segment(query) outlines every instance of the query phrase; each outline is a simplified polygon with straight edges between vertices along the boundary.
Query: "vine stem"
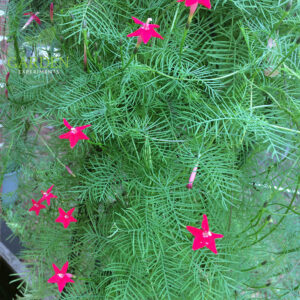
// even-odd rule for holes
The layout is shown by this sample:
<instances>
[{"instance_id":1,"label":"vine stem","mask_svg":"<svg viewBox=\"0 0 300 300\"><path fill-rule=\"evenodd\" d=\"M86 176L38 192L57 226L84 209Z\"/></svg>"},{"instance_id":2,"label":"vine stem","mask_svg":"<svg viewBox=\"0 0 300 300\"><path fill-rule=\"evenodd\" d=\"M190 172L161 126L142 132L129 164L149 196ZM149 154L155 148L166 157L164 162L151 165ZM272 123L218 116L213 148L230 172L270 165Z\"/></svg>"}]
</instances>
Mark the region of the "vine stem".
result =
<instances>
[{"instance_id":1,"label":"vine stem","mask_svg":"<svg viewBox=\"0 0 300 300\"><path fill-rule=\"evenodd\" d=\"M282 65L284 61L285 63L285 61L293 52L299 45L296 41L296 44L292 47L284 58L282 58L282 59L273 70L268 76L270 77L281 65L281 63Z\"/></svg>"},{"instance_id":2,"label":"vine stem","mask_svg":"<svg viewBox=\"0 0 300 300\"><path fill-rule=\"evenodd\" d=\"M58 162L58 163L66 169L67 169L67 166L64 164L62 162L55 154L54 152L49 146L45 140L37 131L33 125L32 127L33 129L37 135L41 140L46 147L53 156ZM73 177L77 177L76 176L73 172L71 173L70 173Z\"/></svg>"},{"instance_id":3,"label":"vine stem","mask_svg":"<svg viewBox=\"0 0 300 300\"><path fill-rule=\"evenodd\" d=\"M260 242L270 235L272 232L276 230L285 218L289 210L291 209L292 205L296 198L298 189L300 184L300 176L298 176L297 185L297 187L289 205L286 210L284 216L281 217L281 218L275 226L267 233L259 239L251 243L250 245L242 247L241 249L243 249L254 245Z\"/></svg>"},{"instance_id":4,"label":"vine stem","mask_svg":"<svg viewBox=\"0 0 300 300\"><path fill-rule=\"evenodd\" d=\"M132 61L134 57L137 53L140 46L142 42L142 39L139 35L137 43L129 60L125 66L125 67L122 68L122 72L124 72L127 67L129 66Z\"/></svg>"},{"instance_id":5,"label":"vine stem","mask_svg":"<svg viewBox=\"0 0 300 300\"><path fill-rule=\"evenodd\" d=\"M172 23L169 34L165 42L165 46L163 47L167 48L169 39L170 39L170 37L174 28L178 13L180 5L180 3L177 3L177 7L176 10Z\"/></svg>"},{"instance_id":6,"label":"vine stem","mask_svg":"<svg viewBox=\"0 0 300 300\"><path fill-rule=\"evenodd\" d=\"M181 60L183 49L184 43L189 29L188 22L185 28L183 36L181 41L180 50L180 62Z\"/></svg>"},{"instance_id":7,"label":"vine stem","mask_svg":"<svg viewBox=\"0 0 300 300\"><path fill-rule=\"evenodd\" d=\"M199 4L195 4L190 6L190 11L186 25L181 42L180 47L180 52L179 65L181 64L183 48L184 44L188 31L190 27L191 22L198 5Z\"/></svg>"}]
</instances>

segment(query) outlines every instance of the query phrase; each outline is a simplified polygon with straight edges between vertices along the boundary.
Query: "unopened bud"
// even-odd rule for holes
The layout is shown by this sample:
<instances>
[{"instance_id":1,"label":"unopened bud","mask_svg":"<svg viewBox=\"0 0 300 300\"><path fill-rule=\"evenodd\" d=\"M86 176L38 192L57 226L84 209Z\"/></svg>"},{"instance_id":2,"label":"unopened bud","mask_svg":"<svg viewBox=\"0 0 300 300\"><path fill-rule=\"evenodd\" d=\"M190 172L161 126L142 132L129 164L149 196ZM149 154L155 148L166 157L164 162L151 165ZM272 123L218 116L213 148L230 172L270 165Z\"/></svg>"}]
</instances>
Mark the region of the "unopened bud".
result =
<instances>
[{"instance_id":1,"label":"unopened bud","mask_svg":"<svg viewBox=\"0 0 300 300\"><path fill-rule=\"evenodd\" d=\"M6 79L6 85L8 85L9 75L10 77L10 72L7 72L6 77L5 81Z\"/></svg>"}]
</instances>

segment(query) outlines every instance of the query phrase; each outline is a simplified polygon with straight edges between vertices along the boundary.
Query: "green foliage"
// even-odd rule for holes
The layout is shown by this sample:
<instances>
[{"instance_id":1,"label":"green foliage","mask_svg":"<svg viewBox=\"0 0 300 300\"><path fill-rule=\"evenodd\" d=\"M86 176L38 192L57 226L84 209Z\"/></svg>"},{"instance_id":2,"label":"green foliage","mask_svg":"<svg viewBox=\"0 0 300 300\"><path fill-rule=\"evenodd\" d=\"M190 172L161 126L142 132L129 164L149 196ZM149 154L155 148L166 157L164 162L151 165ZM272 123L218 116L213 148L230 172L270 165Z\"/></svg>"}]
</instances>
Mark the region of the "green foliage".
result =
<instances>
[{"instance_id":1,"label":"green foliage","mask_svg":"<svg viewBox=\"0 0 300 300\"><path fill-rule=\"evenodd\" d=\"M285 11L289 1L253 0L212 1L212 11L198 6L180 56L180 46L189 10L183 4L165 0L87 0L85 1L55 1L54 25L49 20L49 1L10 1L9 19L10 39L16 38L21 57L25 57L24 41L34 49L47 46L48 56L53 57L59 52L64 61L58 74L20 74L17 68L10 68L9 98L1 100L0 116L6 129L6 139L12 143L3 153L3 173L9 157L21 166L22 182L19 205L12 210L5 210L5 219L28 246L22 256L32 269L33 278L32 287L27 287L24 299L41 299L48 295L59 295L57 289L46 282L52 273L52 262L61 267L67 259L76 282L65 287L60 299L172 299L247 299L251 297L277 299L296 299L298 291L296 261L299 248L299 191L299 49L296 42L299 32L299 4L293 2L291 10ZM192 252L192 235L184 227L188 225L201 228L202 214L207 214L212 232L224 234L224 238L216 241L219 254L215 255L205 248ZM153 39L146 45L142 44L132 62L124 69L132 54L136 40L125 36L138 28L130 16L145 21L148 17L152 18L164 40ZM86 131L90 141L81 141L71 150L67 141L57 137L67 131L62 122L63 117L76 126L92 124ZM28 212L30 198L39 199L41 191L52 185L58 198L38 217ZM74 206L78 222L65 229L55 222L58 207L68 210ZM34 23L24 30L20 31L27 19L22 12L39 10L42 21L41 27ZM198 171L192 190L186 189L190 173L196 164ZM55 127L48 140L42 133L45 123ZM87 45L87 70L83 65L84 45ZM69 166L77 177L69 176L64 165ZM271 48L267 48L269 37L277 44ZM16 49L11 49L10 56L15 56Z\"/></svg>"}]
</instances>

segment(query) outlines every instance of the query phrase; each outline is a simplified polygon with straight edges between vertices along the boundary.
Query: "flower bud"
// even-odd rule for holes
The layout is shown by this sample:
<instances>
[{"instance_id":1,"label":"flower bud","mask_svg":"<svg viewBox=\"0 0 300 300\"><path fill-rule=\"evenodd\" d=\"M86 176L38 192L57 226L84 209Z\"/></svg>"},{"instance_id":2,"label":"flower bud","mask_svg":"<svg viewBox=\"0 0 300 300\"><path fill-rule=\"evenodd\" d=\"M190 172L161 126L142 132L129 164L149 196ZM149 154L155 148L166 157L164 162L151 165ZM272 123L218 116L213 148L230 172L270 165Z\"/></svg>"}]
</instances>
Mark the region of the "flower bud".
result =
<instances>
[{"instance_id":1,"label":"flower bud","mask_svg":"<svg viewBox=\"0 0 300 300\"><path fill-rule=\"evenodd\" d=\"M7 72L6 77L5 81L6 79L6 85L8 85L9 75L10 77L10 72Z\"/></svg>"},{"instance_id":2,"label":"flower bud","mask_svg":"<svg viewBox=\"0 0 300 300\"><path fill-rule=\"evenodd\" d=\"M52 23L53 21L53 12L54 6L53 1L50 5L50 19Z\"/></svg>"}]
</instances>

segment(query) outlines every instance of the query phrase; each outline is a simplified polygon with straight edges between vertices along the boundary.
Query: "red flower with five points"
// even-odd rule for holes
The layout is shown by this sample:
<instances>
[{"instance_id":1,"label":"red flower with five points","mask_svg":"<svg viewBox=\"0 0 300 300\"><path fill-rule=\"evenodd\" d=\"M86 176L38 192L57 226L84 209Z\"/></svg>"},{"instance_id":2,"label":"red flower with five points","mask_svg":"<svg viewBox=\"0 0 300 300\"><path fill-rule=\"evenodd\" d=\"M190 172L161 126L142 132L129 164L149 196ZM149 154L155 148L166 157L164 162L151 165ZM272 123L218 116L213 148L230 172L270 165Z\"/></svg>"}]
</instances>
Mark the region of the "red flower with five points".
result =
<instances>
[{"instance_id":1,"label":"red flower with five points","mask_svg":"<svg viewBox=\"0 0 300 300\"><path fill-rule=\"evenodd\" d=\"M46 206L40 203L44 200L40 199L37 203L34 199L31 199L33 206L28 210L31 211L35 211L36 215L39 215L41 209L47 208L46 207Z\"/></svg>"},{"instance_id":2,"label":"red flower with five points","mask_svg":"<svg viewBox=\"0 0 300 300\"><path fill-rule=\"evenodd\" d=\"M63 224L64 228L67 228L71 222L77 222L77 218L76 220L72 215L73 212L75 208L73 208L66 213L62 208L58 208L60 214L58 218L54 221L57 222L61 222Z\"/></svg>"},{"instance_id":3,"label":"red flower with five points","mask_svg":"<svg viewBox=\"0 0 300 300\"><path fill-rule=\"evenodd\" d=\"M146 44L147 44L151 37L155 37L158 38L163 39L163 37L157 33L154 29L154 28L158 28L161 26L154 24L149 24L152 19L150 18L147 19L146 23L143 22L134 17L132 17L132 18L136 24L138 24L142 25L142 27L132 33L127 35L127 37L133 37L138 36L138 43L142 41Z\"/></svg>"},{"instance_id":4,"label":"red flower with five points","mask_svg":"<svg viewBox=\"0 0 300 300\"><path fill-rule=\"evenodd\" d=\"M48 279L47 283L57 283L59 292L61 293L65 286L68 282L74 283L75 282L71 279L73 275L69 273L67 273L68 265L68 261L66 261L61 270L53 263L53 266L52 264L55 274L55 275Z\"/></svg>"},{"instance_id":5,"label":"red flower with five points","mask_svg":"<svg viewBox=\"0 0 300 300\"><path fill-rule=\"evenodd\" d=\"M177 0L177 2L183 2L185 1L185 6L195 6L195 10L197 8L198 4L200 4L208 8L209 9L211 9L211 5L210 0L181 0Z\"/></svg>"},{"instance_id":6,"label":"red flower with five points","mask_svg":"<svg viewBox=\"0 0 300 300\"><path fill-rule=\"evenodd\" d=\"M81 131L84 129L92 125L86 125L77 127L73 127L68 123L66 119L63 119L64 124L70 131L66 133L59 136L60 139L69 139L70 141L70 146L72 149L76 145L78 141L82 139L85 140L89 140L89 138Z\"/></svg>"},{"instance_id":7,"label":"red flower with five points","mask_svg":"<svg viewBox=\"0 0 300 300\"><path fill-rule=\"evenodd\" d=\"M41 199L41 201L42 201L46 200L49 207L51 198L57 198L57 196L51 193L51 191L54 185L52 185L45 193L42 189L41 191L42 195L43 195Z\"/></svg>"},{"instance_id":8,"label":"red flower with five points","mask_svg":"<svg viewBox=\"0 0 300 300\"><path fill-rule=\"evenodd\" d=\"M223 238L223 235L221 234L212 233L209 229L208 220L207 222L207 217L204 213L202 223L202 228L200 229L194 227L188 226L186 226L186 229L193 234L195 238L193 242L193 246L192 248L194 251L201 248L206 247L214 253L217 254L217 251L215 243L215 239L218 238Z\"/></svg>"}]
</instances>

